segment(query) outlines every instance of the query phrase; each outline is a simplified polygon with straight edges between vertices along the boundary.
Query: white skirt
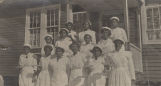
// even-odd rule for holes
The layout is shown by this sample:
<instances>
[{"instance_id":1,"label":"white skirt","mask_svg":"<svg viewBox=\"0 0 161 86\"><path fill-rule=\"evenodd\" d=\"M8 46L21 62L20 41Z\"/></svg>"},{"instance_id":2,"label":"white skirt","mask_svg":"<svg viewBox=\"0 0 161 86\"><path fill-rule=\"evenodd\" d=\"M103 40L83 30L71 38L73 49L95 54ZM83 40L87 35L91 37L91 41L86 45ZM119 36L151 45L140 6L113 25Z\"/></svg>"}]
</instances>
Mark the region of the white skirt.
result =
<instances>
[{"instance_id":1,"label":"white skirt","mask_svg":"<svg viewBox=\"0 0 161 86\"><path fill-rule=\"evenodd\" d=\"M38 77L36 86L50 86L50 78L48 70L43 70L45 71L41 71Z\"/></svg>"},{"instance_id":2,"label":"white skirt","mask_svg":"<svg viewBox=\"0 0 161 86\"><path fill-rule=\"evenodd\" d=\"M117 68L113 70L112 71L109 78L109 85L107 86L131 86L131 81L128 70L127 70L124 68Z\"/></svg>"}]
</instances>

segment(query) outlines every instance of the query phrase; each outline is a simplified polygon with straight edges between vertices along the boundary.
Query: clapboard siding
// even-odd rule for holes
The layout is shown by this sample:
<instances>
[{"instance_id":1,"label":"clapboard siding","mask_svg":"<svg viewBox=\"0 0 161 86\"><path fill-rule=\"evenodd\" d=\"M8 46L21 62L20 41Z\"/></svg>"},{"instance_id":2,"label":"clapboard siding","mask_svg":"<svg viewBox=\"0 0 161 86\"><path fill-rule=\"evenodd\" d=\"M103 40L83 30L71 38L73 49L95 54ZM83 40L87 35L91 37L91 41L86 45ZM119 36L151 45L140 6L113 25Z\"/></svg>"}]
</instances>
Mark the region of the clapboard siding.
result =
<instances>
[{"instance_id":1,"label":"clapboard siding","mask_svg":"<svg viewBox=\"0 0 161 86\"><path fill-rule=\"evenodd\" d=\"M18 53L22 52L22 46L24 42L24 35L25 19L25 15L23 16L11 18L1 18L0 21L0 34L1 34L0 36L3 37L7 39L11 42L12 46L6 51L0 51L1 56L0 57L0 70L1 68L0 73L1 74L4 76L14 76L18 75L18 69L16 67L18 64L19 55L21 55Z\"/></svg>"},{"instance_id":2,"label":"clapboard siding","mask_svg":"<svg viewBox=\"0 0 161 86\"><path fill-rule=\"evenodd\" d=\"M130 41L130 42L139 47L139 35L138 31L139 29L137 23L137 16L136 9L132 8L134 9L130 9L129 14L130 30L130 39L129 37Z\"/></svg>"},{"instance_id":3,"label":"clapboard siding","mask_svg":"<svg viewBox=\"0 0 161 86\"><path fill-rule=\"evenodd\" d=\"M147 79L154 81L160 81L161 79L161 45L143 45L143 62L144 74L144 78Z\"/></svg>"}]
</instances>

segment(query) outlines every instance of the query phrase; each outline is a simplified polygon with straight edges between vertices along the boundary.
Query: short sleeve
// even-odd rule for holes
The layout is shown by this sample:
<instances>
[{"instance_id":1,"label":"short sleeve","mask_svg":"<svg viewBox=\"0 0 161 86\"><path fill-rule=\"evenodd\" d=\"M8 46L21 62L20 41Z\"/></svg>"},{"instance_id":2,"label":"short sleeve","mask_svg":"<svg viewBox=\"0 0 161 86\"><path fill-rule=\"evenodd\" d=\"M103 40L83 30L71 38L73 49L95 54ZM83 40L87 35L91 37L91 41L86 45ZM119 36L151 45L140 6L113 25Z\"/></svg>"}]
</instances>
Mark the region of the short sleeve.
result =
<instances>
[{"instance_id":1,"label":"short sleeve","mask_svg":"<svg viewBox=\"0 0 161 86\"><path fill-rule=\"evenodd\" d=\"M19 65L22 66L23 66L23 55L20 55L19 61Z\"/></svg>"}]
</instances>

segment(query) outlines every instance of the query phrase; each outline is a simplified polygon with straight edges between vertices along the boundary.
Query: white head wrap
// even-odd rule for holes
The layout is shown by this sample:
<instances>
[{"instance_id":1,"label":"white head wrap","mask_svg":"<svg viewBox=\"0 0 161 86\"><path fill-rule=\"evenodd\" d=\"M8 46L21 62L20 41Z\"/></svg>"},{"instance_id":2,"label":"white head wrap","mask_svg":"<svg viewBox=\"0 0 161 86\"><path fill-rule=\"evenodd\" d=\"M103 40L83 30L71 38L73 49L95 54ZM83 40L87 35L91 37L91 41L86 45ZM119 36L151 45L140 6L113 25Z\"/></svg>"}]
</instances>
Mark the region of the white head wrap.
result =
<instances>
[{"instance_id":1,"label":"white head wrap","mask_svg":"<svg viewBox=\"0 0 161 86\"><path fill-rule=\"evenodd\" d=\"M69 30L66 28L61 28L60 31L64 30L68 32L66 33L69 33Z\"/></svg>"},{"instance_id":2,"label":"white head wrap","mask_svg":"<svg viewBox=\"0 0 161 86\"><path fill-rule=\"evenodd\" d=\"M31 45L29 44L24 44L24 48L25 46L31 48Z\"/></svg>"},{"instance_id":3,"label":"white head wrap","mask_svg":"<svg viewBox=\"0 0 161 86\"><path fill-rule=\"evenodd\" d=\"M120 19L118 17L114 16L115 17L111 17L110 20L117 20L119 23Z\"/></svg>"},{"instance_id":4,"label":"white head wrap","mask_svg":"<svg viewBox=\"0 0 161 86\"><path fill-rule=\"evenodd\" d=\"M53 40L53 36L49 34L47 34L44 36L44 40L46 37L51 37Z\"/></svg>"},{"instance_id":5,"label":"white head wrap","mask_svg":"<svg viewBox=\"0 0 161 86\"><path fill-rule=\"evenodd\" d=\"M102 27L102 29L110 30L111 32L111 28L107 27Z\"/></svg>"}]
</instances>

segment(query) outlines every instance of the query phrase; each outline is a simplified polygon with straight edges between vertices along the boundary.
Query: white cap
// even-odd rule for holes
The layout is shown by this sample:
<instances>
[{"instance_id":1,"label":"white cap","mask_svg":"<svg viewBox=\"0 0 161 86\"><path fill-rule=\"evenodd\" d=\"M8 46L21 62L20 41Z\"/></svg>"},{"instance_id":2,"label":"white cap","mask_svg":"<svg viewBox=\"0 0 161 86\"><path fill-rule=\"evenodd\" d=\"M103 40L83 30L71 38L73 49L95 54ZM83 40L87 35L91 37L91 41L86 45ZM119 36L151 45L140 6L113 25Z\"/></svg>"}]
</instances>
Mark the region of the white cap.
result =
<instances>
[{"instance_id":1,"label":"white cap","mask_svg":"<svg viewBox=\"0 0 161 86\"><path fill-rule=\"evenodd\" d=\"M51 37L53 40L53 36L49 34L47 34L44 36L44 40L46 37Z\"/></svg>"},{"instance_id":2,"label":"white cap","mask_svg":"<svg viewBox=\"0 0 161 86\"><path fill-rule=\"evenodd\" d=\"M111 32L111 28L107 27L102 27L102 29L110 30Z\"/></svg>"},{"instance_id":3,"label":"white cap","mask_svg":"<svg viewBox=\"0 0 161 86\"><path fill-rule=\"evenodd\" d=\"M66 33L69 33L69 30L66 28L61 28L60 31L64 30L68 32Z\"/></svg>"},{"instance_id":4,"label":"white cap","mask_svg":"<svg viewBox=\"0 0 161 86\"><path fill-rule=\"evenodd\" d=\"M119 23L120 19L118 17L114 16L115 17L111 17L110 20L117 20Z\"/></svg>"},{"instance_id":5,"label":"white cap","mask_svg":"<svg viewBox=\"0 0 161 86\"><path fill-rule=\"evenodd\" d=\"M24 48L25 46L31 48L31 45L29 44L24 44Z\"/></svg>"}]
</instances>

